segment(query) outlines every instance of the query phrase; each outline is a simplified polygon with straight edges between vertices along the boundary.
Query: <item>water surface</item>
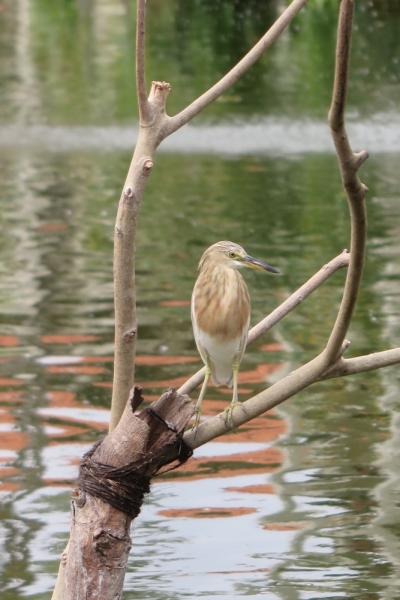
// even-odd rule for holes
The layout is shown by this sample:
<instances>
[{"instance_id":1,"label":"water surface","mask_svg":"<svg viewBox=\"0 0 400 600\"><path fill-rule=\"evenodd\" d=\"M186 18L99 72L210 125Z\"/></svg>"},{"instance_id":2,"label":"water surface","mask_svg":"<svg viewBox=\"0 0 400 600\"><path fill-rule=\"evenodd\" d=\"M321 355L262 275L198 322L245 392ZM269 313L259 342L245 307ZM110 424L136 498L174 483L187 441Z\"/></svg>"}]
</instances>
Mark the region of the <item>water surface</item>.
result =
<instances>
[{"instance_id":1,"label":"water surface","mask_svg":"<svg viewBox=\"0 0 400 600\"><path fill-rule=\"evenodd\" d=\"M69 496L81 455L107 430L112 376L113 327L112 241L117 202L128 167L137 129L133 66L134 3L87 0L80 2L40 0L4 0L1 13L0 90L3 98L0 114L1 191L0 196L0 591L3 600L49 598L69 529ZM155 482L132 531L133 541L124 597L156 599L258 597L283 600L320 598L395 599L398 595L400 517L396 498L399 484L398 368L318 384L240 430L199 449L185 467ZM319 268L349 245L348 213L326 120L330 100L337 1L314 1L258 64L222 99L160 148L141 211L137 246L139 325L137 376L147 402L155 399L170 385L179 385L201 366L191 331L189 302L199 259L205 248L219 239L232 239L285 273L280 279L256 272L244 273L251 293L253 324L278 305ZM399 203L399 5L389 1L357 3L348 112L349 132L355 149L366 148L372 155L361 171L368 188L369 240L363 287L350 335L350 357L398 345L400 332ZM148 78L169 81L174 88L167 106L171 114L184 107L235 63L279 13L280 2L151 1L149 5ZM346 273L338 272L298 309L249 348L241 365L240 396L243 401L323 349L334 321ZM205 418L222 411L230 400L229 390L210 388L204 406Z\"/></svg>"}]
</instances>

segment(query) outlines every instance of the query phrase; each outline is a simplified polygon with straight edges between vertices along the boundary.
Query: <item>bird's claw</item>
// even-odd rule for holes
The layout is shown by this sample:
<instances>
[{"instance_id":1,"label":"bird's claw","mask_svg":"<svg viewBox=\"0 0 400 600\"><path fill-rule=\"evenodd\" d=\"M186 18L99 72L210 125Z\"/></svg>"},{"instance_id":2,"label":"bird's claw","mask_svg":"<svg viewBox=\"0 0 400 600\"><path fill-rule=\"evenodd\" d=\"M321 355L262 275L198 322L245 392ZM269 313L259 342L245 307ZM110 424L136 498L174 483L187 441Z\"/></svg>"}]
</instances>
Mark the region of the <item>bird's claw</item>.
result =
<instances>
[{"instance_id":1,"label":"bird's claw","mask_svg":"<svg viewBox=\"0 0 400 600\"><path fill-rule=\"evenodd\" d=\"M225 425L230 427L233 433L236 433L235 426L233 419L233 411L235 407L240 406L243 411L247 416L247 412L243 404L239 401L235 401L237 402L232 402L225 410L224 408L225 417L224 422L225 420Z\"/></svg>"}]
</instances>

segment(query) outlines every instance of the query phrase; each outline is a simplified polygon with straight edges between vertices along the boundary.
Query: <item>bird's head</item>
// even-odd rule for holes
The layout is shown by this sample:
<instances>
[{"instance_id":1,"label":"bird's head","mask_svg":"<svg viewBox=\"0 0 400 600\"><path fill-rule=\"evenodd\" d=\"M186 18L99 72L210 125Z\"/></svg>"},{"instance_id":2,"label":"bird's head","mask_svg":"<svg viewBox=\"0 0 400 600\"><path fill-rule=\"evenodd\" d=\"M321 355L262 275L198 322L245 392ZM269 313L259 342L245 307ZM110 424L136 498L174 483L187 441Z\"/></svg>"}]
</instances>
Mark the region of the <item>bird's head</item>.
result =
<instances>
[{"instance_id":1,"label":"bird's head","mask_svg":"<svg viewBox=\"0 0 400 600\"><path fill-rule=\"evenodd\" d=\"M209 247L204 253L199 264L199 270L212 263L228 268L239 269L243 267L247 267L270 272L276 274L282 273L277 269L267 264L255 259L246 253L243 247L235 243L228 241L220 241Z\"/></svg>"}]
</instances>

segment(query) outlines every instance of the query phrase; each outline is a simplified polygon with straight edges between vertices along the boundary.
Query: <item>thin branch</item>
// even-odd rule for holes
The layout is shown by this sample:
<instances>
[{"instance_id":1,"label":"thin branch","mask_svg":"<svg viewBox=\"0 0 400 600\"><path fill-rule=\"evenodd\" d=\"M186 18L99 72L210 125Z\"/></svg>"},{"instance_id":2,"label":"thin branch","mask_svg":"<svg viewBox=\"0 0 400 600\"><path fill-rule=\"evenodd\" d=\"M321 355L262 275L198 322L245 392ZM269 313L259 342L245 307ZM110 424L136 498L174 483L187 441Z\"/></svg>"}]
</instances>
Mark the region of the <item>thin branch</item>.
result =
<instances>
[{"instance_id":1,"label":"thin branch","mask_svg":"<svg viewBox=\"0 0 400 600\"><path fill-rule=\"evenodd\" d=\"M366 213L364 200L367 189L361 182L357 174L359 168L368 157L367 152L353 153L346 133L344 114L347 92L354 0L341 0L335 68L335 77L331 109L329 115L331 130L338 158L343 183L349 203L351 222L351 248L349 264L343 296L338 315L326 348L320 355L291 373L270 387L233 410L232 420L237 427L269 410L317 381L376 369L400 363L400 348L346 360L341 356L350 343L345 338L354 312L360 287L365 254L366 234ZM193 449L228 431L229 427L223 412L195 429L185 433L185 441Z\"/></svg>"},{"instance_id":2,"label":"thin branch","mask_svg":"<svg viewBox=\"0 0 400 600\"><path fill-rule=\"evenodd\" d=\"M236 427L240 426L273 408L318 381L356 374L395 365L400 363L400 347L389 350L375 353L355 358L347 359L339 358L338 362L328 371L324 371L325 367L321 355L291 373L264 391L243 403L242 407L238 406L233 412L233 421ZM220 413L199 426L196 432L192 429L185 433L184 439L190 448L194 449L230 431L230 426L226 421L225 413Z\"/></svg>"},{"instance_id":3,"label":"thin branch","mask_svg":"<svg viewBox=\"0 0 400 600\"><path fill-rule=\"evenodd\" d=\"M397 348L348 359L341 358L331 369L327 371L321 379L323 380L328 379L361 373L395 365L400 363L400 348Z\"/></svg>"},{"instance_id":4,"label":"thin branch","mask_svg":"<svg viewBox=\"0 0 400 600\"><path fill-rule=\"evenodd\" d=\"M329 120L337 154L343 183L349 203L351 222L351 237L350 260L341 306L324 354L327 364L335 362L339 354L353 315L360 287L365 256L366 232L367 220L364 199L367 189L358 178L357 171L361 164L368 158L368 154L364 151L358 154L353 153L346 133L344 115L347 90L351 42L351 34L354 5L354 0L342 0L340 8L336 54L334 87L331 108L329 114Z\"/></svg>"},{"instance_id":5,"label":"thin branch","mask_svg":"<svg viewBox=\"0 0 400 600\"><path fill-rule=\"evenodd\" d=\"M249 331L247 346L252 343L286 316L323 283L334 273L341 268L349 266L350 255L345 249L342 253L325 265L313 276L279 306ZM178 391L181 394L190 394L204 379L205 368L202 368L189 379Z\"/></svg>"},{"instance_id":6,"label":"thin branch","mask_svg":"<svg viewBox=\"0 0 400 600\"><path fill-rule=\"evenodd\" d=\"M147 97L145 70L145 12L146 0L137 0L137 11L136 34L136 76L137 92L140 120L140 124L146 124L150 119L150 109Z\"/></svg>"},{"instance_id":7,"label":"thin branch","mask_svg":"<svg viewBox=\"0 0 400 600\"><path fill-rule=\"evenodd\" d=\"M320 270L271 313L255 326L250 331L248 336L247 345L249 345L264 333L270 329L294 309L323 283L334 273L341 268L349 266L350 256L346 249L342 253L323 266Z\"/></svg>"},{"instance_id":8,"label":"thin branch","mask_svg":"<svg viewBox=\"0 0 400 600\"><path fill-rule=\"evenodd\" d=\"M145 72L145 0L137 0L136 45L136 70L137 90L141 127L133 156L119 203L116 221L114 240L114 290L115 324L114 370L109 431L112 432L121 418L134 381L134 363L136 348L137 322L135 278L135 246L137 221L145 186L153 165L153 157L157 144L158 130L150 131L147 127L152 116L164 116L164 104L169 91L163 86L152 85L149 99L147 99ZM158 107L160 95L163 102L162 111Z\"/></svg>"},{"instance_id":9,"label":"thin branch","mask_svg":"<svg viewBox=\"0 0 400 600\"><path fill-rule=\"evenodd\" d=\"M233 409L232 418L235 427L239 427L249 421L272 409L297 393L303 390L320 379L324 371L325 367L320 355L308 363L300 367L267 389L238 406ZM191 429L184 434L184 439L190 448L194 449L232 430L230 423L227 423L225 413L221 413L216 416L209 419L195 430Z\"/></svg>"},{"instance_id":10,"label":"thin branch","mask_svg":"<svg viewBox=\"0 0 400 600\"><path fill-rule=\"evenodd\" d=\"M116 426L125 408L129 391L133 384L133 362L135 354L137 327L135 288L134 282L135 276L135 236L137 217L139 208L137 199L130 188L125 188L121 197L118 210L114 238L114 290L115 324L114 371L114 375L110 422L109 429L111 433Z\"/></svg>"},{"instance_id":11,"label":"thin branch","mask_svg":"<svg viewBox=\"0 0 400 600\"><path fill-rule=\"evenodd\" d=\"M154 165L153 159L160 137L159 132L164 114L165 102L170 90L169 84L153 81L148 101L155 125L151 128L141 127L134 153L119 203L116 221L114 241L114 289L115 323L114 371L109 432L113 431L122 414L134 383L134 363L136 348L137 316L136 311L135 264L135 246L137 222L144 191L149 176Z\"/></svg>"},{"instance_id":12,"label":"thin branch","mask_svg":"<svg viewBox=\"0 0 400 600\"><path fill-rule=\"evenodd\" d=\"M279 36L282 32L290 23L296 15L304 6L308 0L294 0L261 39L245 56L239 63L211 88L182 111L173 117L170 117L168 126L165 132L166 137L181 127L214 101L220 96L239 79L260 57L263 53Z\"/></svg>"}]
</instances>

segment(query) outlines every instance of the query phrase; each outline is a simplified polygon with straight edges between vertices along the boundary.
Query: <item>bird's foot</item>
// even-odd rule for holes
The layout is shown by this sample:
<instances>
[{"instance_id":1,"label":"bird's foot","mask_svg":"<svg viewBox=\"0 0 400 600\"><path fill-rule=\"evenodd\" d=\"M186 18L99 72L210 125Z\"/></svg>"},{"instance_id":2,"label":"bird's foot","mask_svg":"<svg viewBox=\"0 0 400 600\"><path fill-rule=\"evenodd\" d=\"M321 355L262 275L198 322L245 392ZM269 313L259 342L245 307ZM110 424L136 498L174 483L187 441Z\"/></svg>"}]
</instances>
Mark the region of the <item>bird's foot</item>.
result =
<instances>
[{"instance_id":1,"label":"bird's foot","mask_svg":"<svg viewBox=\"0 0 400 600\"><path fill-rule=\"evenodd\" d=\"M244 411L247 416L247 412L245 408L241 402L237 400L236 402L232 402L224 411L225 415L225 425L230 427L233 433L236 433L235 426L233 419L233 411L238 405Z\"/></svg>"},{"instance_id":2,"label":"bird's foot","mask_svg":"<svg viewBox=\"0 0 400 600\"><path fill-rule=\"evenodd\" d=\"M193 432L196 437L198 427L200 423L201 411L201 409L196 409L195 412L195 421L193 427L191 428L191 432L192 430Z\"/></svg>"}]
</instances>

